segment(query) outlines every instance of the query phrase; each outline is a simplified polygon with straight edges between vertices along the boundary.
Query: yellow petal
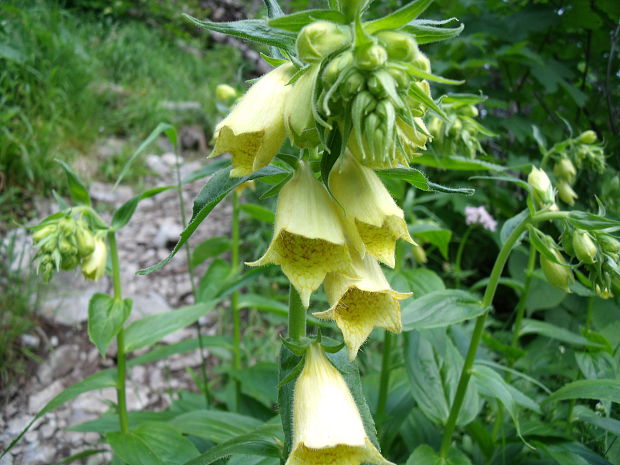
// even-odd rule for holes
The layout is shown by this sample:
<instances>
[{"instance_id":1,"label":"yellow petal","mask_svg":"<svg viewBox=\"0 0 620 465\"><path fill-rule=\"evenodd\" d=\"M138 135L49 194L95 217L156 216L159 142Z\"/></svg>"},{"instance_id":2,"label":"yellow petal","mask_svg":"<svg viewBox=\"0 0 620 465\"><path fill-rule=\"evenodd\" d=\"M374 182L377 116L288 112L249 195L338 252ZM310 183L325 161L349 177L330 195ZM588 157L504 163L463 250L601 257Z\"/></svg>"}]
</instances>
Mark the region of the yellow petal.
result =
<instances>
[{"instance_id":1,"label":"yellow petal","mask_svg":"<svg viewBox=\"0 0 620 465\"><path fill-rule=\"evenodd\" d=\"M277 153L286 137L286 133L284 125L284 104L290 88L287 84L294 71L294 66L288 63L278 67L258 80L247 92L232 109L230 113L215 129L215 146L210 158L228 152L232 154L233 169L230 176L239 177L247 175L267 165Z\"/></svg>"},{"instance_id":2,"label":"yellow petal","mask_svg":"<svg viewBox=\"0 0 620 465\"><path fill-rule=\"evenodd\" d=\"M95 281L99 280L104 275L107 262L107 247L105 241L99 238L94 238L94 248L93 252L82 260L81 270L84 277L90 280Z\"/></svg>"},{"instance_id":3,"label":"yellow petal","mask_svg":"<svg viewBox=\"0 0 620 465\"><path fill-rule=\"evenodd\" d=\"M314 313L316 317L323 319L333 319L343 334L344 340L349 350L349 359L354 359L359 349L372 331L374 327L380 327L395 333L402 331L401 313L399 301L408 298L412 293L400 293L392 290L376 260L368 255L363 259L355 259L355 270L360 278L354 279L335 273L327 274L324 285L326 294L329 302L332 307L326 311Z\"/></svg>"},{"instance_id":4,"label":"yellow petal","mask_svg":"<svg viewBox=\"0 0 620 465\"><path fill-rule=\"evenodd\" d=\"M304 368L295 384L293 408L293 449L285 465L359 465L363 463L378 465L391 465L368 439L358 408L342 375L333 367L318 344L313 344L308 348Z\"/></svg>"},{"instance_id":5,"label":"yellow petal","mask_svg":"<svg viewBox=\"0 0 620 465\"><path fill-rule=\"evenodd\" d=\"M344 154L338 161L332 170L330 176L329 184L334 196L344 209L346 216L354 220L355 225L368 253L387 265L393 267L395 262L395 241L400 238L404 239L413 244L413 240L409 234L403 212L397 205L379 178L372 169L362 166L352 155Z\"/></svg>"},{"instance_id":6,"label":"yellow petal","mask_svg":"<svg viewBox=\"0 0 620 465\"><path fill-rule=\"evenodd\" d=\"M249 266L258 266L271 263L279 265L298 292L304 305L308 307L311 293L320 286L328 272L335 272L355 275L351 257L337 211L337 207L323 186L315 179L308 163L300 162L294 176L282 189L279 196L276 212L274 237L265 255L257 261L248 263Z\"/></svg>"}]
</instances>

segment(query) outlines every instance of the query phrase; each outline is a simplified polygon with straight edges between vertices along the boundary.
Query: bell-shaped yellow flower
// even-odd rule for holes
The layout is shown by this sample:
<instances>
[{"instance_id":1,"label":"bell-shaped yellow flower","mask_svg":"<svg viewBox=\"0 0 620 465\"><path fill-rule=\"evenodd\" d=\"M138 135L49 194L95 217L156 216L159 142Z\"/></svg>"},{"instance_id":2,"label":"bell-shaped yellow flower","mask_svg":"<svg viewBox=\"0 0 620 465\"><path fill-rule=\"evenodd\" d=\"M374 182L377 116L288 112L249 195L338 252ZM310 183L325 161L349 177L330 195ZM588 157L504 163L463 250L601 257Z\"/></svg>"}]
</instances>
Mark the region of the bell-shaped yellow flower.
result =
<instances>
[{"instance_id":1,"label":"bell-shaped yellow flower","mask_svg":"<svg viewBox=\"0 0 620 465\"><path fill-rule=\"evenodd\" d=\"M107 261L107 247L105 241L100 238L94 238L94 249L91 254L85 257L81 265L81 270L84 277L90 280L95 281L99 280L105 272Z\"/></svg>"},{"instance_id":2,"label":"bell-shaped yellow flower","mask_svg":"<svg viewBox=\"0 0 620 465\"><path fill-rule=\"evenodd\" d=\"M324 283L324 289L331 307L329 310L312 314L320 319L333 319L342 332L351 360L355 358L359 349L374 328L379 327L398 334L402 329L400 301L410 297L412 293L400 293L392 290L384 275L378 262L368 254L364 259L355 260L356 271L360 278L355 279L336 273L328 273Z\"/></svg>"},{"instance_id":3,"label":"bell-shaped yellow flower","mask_svg":"<svg viewBox=\"0 0 620 465\"><path fill-rule=\"evenodd\" d=\"M308 307L311 293L320 286L328 272L334 272L355 275L345 235L337 210L337 206L330 197L327 191L313 175L309 163L301 161L291 180L280 191L276 212L274 237L265 255L257 261L247 264L251 266L270 264L280 265L284 273L298 292L304 305Z\"/></svg>"},{"instance_id":4,"label":"bell-shaped yellow flower","mask_svg":"<svg viewBox=\"0 0 620 465\"><path fill-rule=\"evenodd\" d=\"M293 444L292 451L285 465L359 465L363 463L377 465L393 465L385 459L368 438L357 406L348 386L342 376L326 357L320 345L312 343L307 350L304 367L295 385L293 407Z\"/></svg>"},{"instance_id":5,"label":"bell-shaped yellow flower","mask_svg":"<svg viewBox=\"0 0 620 465\"><path fill-rule=\"evenodd\" d=\"M226 118L216 126L214 139L215 146L210 158L228 152L232 154L233 169L231 171L231 177L240 177L245 176L267 165L276 154L286 138L286 133L284 123L284 104L291 87L287 85L295 70L293 64L287 63L275 69L258 80L237 103Z\"/></svg>"},{"instance_id":6,"label":"bell-shaped yellow flower","mask_svg":"<svg viewBox=\"0 0 620 465\"><path fill-rule=\"evenodd\" d=\"M415 244L408 231L403 212L397 205L379 178L372 169L362 166L352 155L344 154L337 162L330 174L329 183L333 195L344 209L346 216L353 219L367 252L388 266L395 267L395 241L400 238Z\"/></svg>"}]
</instances>

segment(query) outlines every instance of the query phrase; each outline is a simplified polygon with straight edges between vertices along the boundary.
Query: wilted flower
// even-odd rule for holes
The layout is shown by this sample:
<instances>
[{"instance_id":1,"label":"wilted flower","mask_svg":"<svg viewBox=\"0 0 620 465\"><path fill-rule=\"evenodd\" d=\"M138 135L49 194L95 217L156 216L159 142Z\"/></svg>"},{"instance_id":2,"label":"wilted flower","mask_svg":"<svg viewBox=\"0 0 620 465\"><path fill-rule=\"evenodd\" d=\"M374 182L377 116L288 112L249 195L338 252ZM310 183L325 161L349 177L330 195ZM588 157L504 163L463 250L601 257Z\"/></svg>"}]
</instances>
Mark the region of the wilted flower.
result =
<instances>
[{"instance_id":1,"label":"wilted flower","mask_svg":"<svg viewBox=\"0 0 620 465\"><path fill-rule=\"evenodd\" d=\"M355 401L344 379L337 369L331 364L319 344L311 344L307 350L304 367L295 384L293 404L293 440L292 451L285 465L359 465L363 463L377 465L392 465L380 453L369 439Z\"/></svg>"},{"instance_id":2,"label":"wilted flower","mask_svg":"<svg viewBox=\"0 0 620 465\"><path fill-rule=\"evenodd\" d=\"M288 63L280 66L258 80L248 91L233 108L228 116L218 124L215 130L215 146L210 158L228 152L232 153L232 164L231 177L241 177L247 175L267 165L276 154L286 138L286 133L284 123L284 104L291 87L287 85L295 69L292 64Z\"/></svg>"},{"instance_id":3,"label":"wilted flower","mask_svg":"<svg viewBox=\"0 0 620 465\"><path fill-rule=\"evenodd\" d=\"M359 278L351 278L338 273L328 273L324 283L325 292L331 306L329 310L312 314L321 319L333 319L342 332L344 339L349 351L349 359L354 359L360 347L365 341L375 326L397 333L402 330L400 305L399 301L410 297L412 293L400 293L392 290L376 260L369 255L363 259L355 260L355 268Z\"/></svg>"},{"instance_id":4,"label":"wilted flower","mask_svg":"<svg viewBox=\"0 0 620 465\"><path fill-rule=\"evenodd\" d=\"M247 265L256 266L273 263L281 266L282 270L299 293L303 303L307 308L311 293L320 286L328 272L335 272L355 275L343 228L335 204L324 187L314 177L309 163L300 161L294 176L280 191L276 212L274 236L268 249L262 258Z\"/></svg>"},{"instance_id":5,"label":"wilted flower","mask_svg":"<svg viewBox=\"0 0 620 465\"><path fill-rule=\"evenodd\" d=\"M394 267L395 261L395 243L397 239L401 238L413 244L414 242L408 231L403 212L397 205L379 178L372 169L363 166L353 157L345 153L337 162L330 174L329 185L334 196L342 207L347 218L354 220L358 232L367 252L390 267Z\"/></svg>"},{"instance_id":6,"label":"wilted flower","mask_svg":"<svg viewBox=\"0 0 620 465\"><path fill-rule=\"evenodd\" d=\"M484 228L492 232L495 232L497 227L497 223L494 219L486 210L483 206L476 207L468 206L465 209L465 221L467 225L471 225L478 224Z\"/></svg>"},{"instance_id":7,"label":"wilted flower","mask_svg":"<svg viewBox=\"0 0 620 465\"><path fill-rule=\"evenodd\" d=\"M104 275L107 261L107 247L104 240L100 238L94 238L94 251L84 259L81 266L81 270L84 277L90 280L97 281Z\"/></svg>"}]
</instances>

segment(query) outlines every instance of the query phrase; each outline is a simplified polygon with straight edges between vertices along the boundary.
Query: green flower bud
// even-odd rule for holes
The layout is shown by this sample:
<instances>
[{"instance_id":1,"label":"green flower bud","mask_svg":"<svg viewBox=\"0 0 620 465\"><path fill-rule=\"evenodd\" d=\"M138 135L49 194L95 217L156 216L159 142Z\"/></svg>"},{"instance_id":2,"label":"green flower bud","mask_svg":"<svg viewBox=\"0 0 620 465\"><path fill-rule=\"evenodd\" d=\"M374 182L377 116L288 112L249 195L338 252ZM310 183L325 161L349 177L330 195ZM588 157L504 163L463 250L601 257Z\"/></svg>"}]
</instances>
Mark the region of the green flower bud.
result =
<instances>
[{"instance_id":1,"label":"green flower bud","mask_svg":"<svg viewBox=\"0 0 620 465\"><path fill-rule=\"evenodd\" d=\"M343 84L342 90L342 94L346 97L350 97L356 95L364 89L366 84L364 76L358 72L354 72L347 78Z\"/></svg>"},{"instance_id":2,"label":"green flower bud","mask_svg":"<svg viewBox=\"0 0 620 465\"><path fill-rule=\"evenodd\" d=\"M577 173L574 165L569 158L563 158L554 166L554 172L557 176L572 184L575 179Z\"/></svg>"},{"instance_id":3,"label":"green flower bud","mask_svg":"<svg viewBox=\"0 0 620 465\"><path fill-rule=\"evenodd\" d=\"M296 41L297 54L300 59L308 63L320 63L323 58L340 49L352 41L351 32L350 28L327 21L320 20L306 25L300 32Z\"/></svg>"},{"instance_id":4,"label":"green flower bud","mask_svg":"<svg viewBox=\"0 0 620 465\"><path fill-rule=\"evenodd\" d=\"M219 84L216 88L215 94L217 100L224 101L230 100L237 97L237 92L234 88L227 84Z\"/></svg>"},{"instance_id":5,"label":"green flower bud","mask_svg":"<svg viewBox=\"0 0 620 465\"><path fill-rule=\"evenodd\" d=\"M73 243L66 238L63 238L59 243L58 248L63 256L68 255L73 255L77 253L77 249Z\"/></svg>"},{"instance_id":6,"label":"green flower bud","mask_svg":"<svg viewBox=\"0 0 620 465\"><path fill-rule=\"evenodd\" d=\"M567 182L563 180L557 182L558 194L561 200L567 204L573 206L578 196Z\"/></svg>"},{"instance_id":7,"label":"green flower bud","mask_svg":"<svg viewBox=\"0 0 620 465\"><path fill-rule=\"evenodd\" d=\"M540 202L544 204L549 204L554 203L554 199L553 188L550 180L545 171L534 166L533 166L528 178L528 183L533 189L535 198Z\"/></svg>"},{"instance_id":8,"label":"green flower bud","mask_svg":"<svg viewBox=\"0 0 620 465\"><path fill-rule=\"evenodd\" d=\"M595 261L597 252L597 248L590 236L587 232L583 231L578 231L573 235L573 239L572 243L575 254L576 257L584 263L589 264L593 264Z\"/></svg>"},{"instance_id":9,"label":"green flower bud","mask_svg":"<svg viewBox=\"0 0 620 465\"><path fill-rule=\"evenodd\" d=\"M75 220L72 218L65 218L59 221L59 228L63 235L71 235L74 233L76 225Z\"/></svg>"},{"instance_id":10,"label":"green flower bud","mask_svg":"<svg viewBox=\"0 0 620 465\"><path fill-rule=\"evenodd\" d=\"M387 70L394 80L399 88L406 89L409 87L411 81L408 75L404 72L398 69L388 67Z\"/></svg>"},{"instance_id":11,"label":"green flower bud","mask_svg":"<svg viewBox=\"0 0 620 465\"><path fill-rule=\"evenodd\" d=\"M540 257L540 264L543 272L550 284L570 294L569 283L574 280L572 272L567 266L563 265L567 263L560 252L552 248L550 251L559 263L556 263L548 259L542 254Z\"/></svg>"},{"instance_id":12,"label":"green flower bud","mask_svg":"<svg viewBox=\"0 0 620 465\"><path fill-rule=\"evenodd\" d=\"M414 60L412 62L413 65L418 68L426 72L430 73L431 71L431 66L430 61L426 55L422 53L418 53Z\"/></svg>"},{"instance_id":13,"label":"green flower bud","mask_svg":"<svg viewBox=\"0 0 620 465\"><path fill-rule=\"evenodd\" d=\"M386 50L381 45L375 44L369 44L355 49L355 61L357 66L362 70L371 71L379 68L384 65L388 57Z\"/></svg>"},{"instance_id":14,"label":"green flower bud","mask_svg":"<svg viewBox=\"0 0 620 465\"><path fill-rule=\"evenodd\" d=\"M604 251L608 253L615 254L620 253L620 242L612 236L607 234L602 234L597 237L599 244Z\"/></svg>"},{"instance_id":15,"label":"green flower bud","mask_svg":"<svg viewBox=\"0 0 620 465\"><path fill-rule=\"evenodd\" d=\"M415 58L419 52L417 44L414 38L408 34L392 31L384 31L377 34L377 38L386 50L389 58L396 61L410 62Z\"/></svg>"},{"instance_id":16,"label":"green flower bud","mask_svg":"<svg viewBox=\"0 0 620 465\"><path fill-rule=\"evenodd\" d=\"M442 118L434 117L430 120L430 122L428 126L429 132L432 134L433 138L442 139L443 135L443 121L440 119Z\"/></svg>"},{"instance_id":17,"label":"green flower bud","mask_svg":"<svg viewBox=\"0 0 620 465\"><path fill-rule=\"evenodd\" d=\"M36 244L37 243L48 236L56 232L56 230L57 226L55 224L51 224L42 227L36 230L33 235L33 240Z\"/></svg>"},{"instance_id":18,"label":"green flower bud","mask_svg":"<svg viewBox=\"0 0 620 465\"><path fill-rule=\"evenodd\" d=\"M77 267L79 263L79 258L77 254L77 253L73 254L62 255L61 269L66 271L71 270Z\"/></svg>"},{"instance_id":19,"label":"green flower bud","mask_svg":"<svg viewBox=\"0 0 620 465\"><path fill-rule=\"evenodd\" d=\"M42 275L45 282L49 282L53 274L54 268L53 264L51 262L47 262L39 265L38 270L38 272Z\"/></svg>"},{"instance_id":20,"label":"green flower bud","mask_svg":"<svg viewBox=\"0 0 620 465\"><path fill-rule=\"evenodd\" d=\"M454 137L458 137L463 129L463 125L460 119L456 118L448 131L449 135L450 135Z\"/></svg>"},{"instance_id":21,"label":"green flower bud","mask_svg":"<svg viewBox=\"0 0 620 465\"><path fill-rule=\"evenodd\" d=\"M284 117L285 127L292 142L295 146L302 148L308 148L317 146L320 142L320 140L312 109L312 100L316 80L319 69L319 65L312 65L292 86L284 105Z\"/></svg>"},{"instance_id":22,"label":"green flower bud","mask_svg":"<svg viewBox=\"0 0 620 465\"><path fill-rule=\"evenodd\" d=\"M76 237L78 252L82 258L88 255L93 252L95 245L94 237L91 232L87 229L85 225L79 224L76 233Z\"/></svg>"},{"instance_id":23,"label":"green flower bud","mask_svg":"<svg viewBox=\"0 0 620 465\"><path fill-rule=\"evenodd\" d=\"M578 141L585 144L594 144L597 140L597 135L594 131L590 130L588 130L584 132L578 137Z\"/></svg>"},{"instance_id":24,"label":"green flower bud","mask_svg":"<svg viewBox=\"0 0 620 465\"><path fill-rule=\"evenodd\" d=\"M368 90L376 97L380 99L385 98L387 95L385 90L381 82L376 76L372 75L367 81Z\"/></svg>"},{"instance_id":25,"label":"green flower bud","mask_svg":"<svg viewBox=\"0 0 620 465\"><path fill-rule=\"evenodd\" d=\"M412 246L412 253L414 258L417 263L427 263L428 259L424 249L422 246L416 244Z\"/></svg>"},{"instance_id":26,"label":"green flower bud","mask_svg":"<svg viewBox=\"0 0 620 465\"><path fill-rule=\"evenodd\" d=\"M479 116L479 112L475 105L467 105L461 109L461 114L465 115L463 116L469 116L474 118Z\"/></svg>"},{"instance_id":27,"label":"green flower bud","mask_svg":"<svg viewBox=\"0 0 620 465\"><path fill-rule=\"evenodd\" d=\"M353 62L353 53L350 51L345 51L335 57L325 66L322 77L324 83L328 86L333 85L337 80L340 75L347 69L352 66Z\"/></svg>"}]
</instances>

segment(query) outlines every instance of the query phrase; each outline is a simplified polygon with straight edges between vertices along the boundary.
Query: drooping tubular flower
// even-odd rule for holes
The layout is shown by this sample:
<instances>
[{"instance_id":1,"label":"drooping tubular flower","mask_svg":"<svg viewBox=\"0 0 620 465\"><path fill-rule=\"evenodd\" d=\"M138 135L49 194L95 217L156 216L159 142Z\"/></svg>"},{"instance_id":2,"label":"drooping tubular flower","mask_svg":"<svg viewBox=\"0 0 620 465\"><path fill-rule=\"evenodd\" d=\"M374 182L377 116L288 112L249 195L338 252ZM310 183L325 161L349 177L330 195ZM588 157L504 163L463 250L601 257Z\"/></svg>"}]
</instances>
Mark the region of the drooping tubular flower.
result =
<instances>
[{"instance_id":1,"label":"drooping tubular flower","mask_svg":"<svg viewBox=\"0 0 620 465\"><path fill-rule=\"evenodd\" d=\"M331 191L336 199L344 209L345 216L353 220L367 252L388 266L395 267L395 241L400 238L415 244L408 231L403 212L397 205L379 178L372 169L362 166L351 154L344 154L339 159L330 173L329 184Z\"/></svg>"},{"instance_id":2,"label":"drooping tubular flower","mask_svg":"<svg viewBox=\"0 0 620 465\"><path fill-rule=\"evenodd\" d=\"M327 358L319 344L311 344L307 351L304 367L295 385L293 404L293 449L285 465L359 465L363 463L377 465L393 465L384 458L368 438L356 403L343 377Z\"/></svg>"},{"instance_id":3,"label":"drooping tubular flower","mask_svg":"<svg viewBox=\"0 0 620 465\"><path fill-rule=\"evenodd\" d=\"M81 266L81 270L84 277L90 280L95 281L99 280L104 275L107 262L107 247L105 241L100 238L94 238L94 248L91 254L85 257Z\"/></svg>"},{"instance_id":4,"label":"drooping tubular flower","mask_svg":"<svg viewBox=\"0 0 620 465\"><path fill-rule=\"evenodd\" d=\"M359 349L374 328L379 327L398 334L402 329L400 301L410 297L412 293L402 293L392 290L376 260L369 255L363 259L355 260L356 270L360 278L355 279L336 273L329 273L325 279L324 286L331 308L325 311L312 314L320 319L333 319L342 332L351 360L355 358Z\"/></svg>"},{"instance_id":5,"label":"drooping tubular flower","mask_svg":"<svg viewBox=\"0 0 620 465\"><path fill-rule=\"evenodd\" d=\"M298 292L304 305L308 307L311 293L320 286L328 272L335 272L355 276L353 265L342 224L339 218L336 205L326 190L314 176L308 162L300 161L293 178L282 188L279 197L276 212L274 237L266 253L258 261L247 263L250 267L271 264L280 265L284 273Z\"/></svg>"},{"instance_id":6,"label":"drooping tubular flower","mask_svg":"<svg viewBox=\"0 0 620 465\"><path fill-rule=\"evenodd\" d=\"M210 157L214 157L227 152L231 152L233 168L231 172L231 177L240 177L245 176L267 165L277 153L286 138L286 133L284 123L284 104L291 87L287 85L295 70L294 66L290 63L286 63L273 70L258 80L239 101L233 108L228 116L216 126L214 140L216 144Z\"/></svg>"}]
</instances>

